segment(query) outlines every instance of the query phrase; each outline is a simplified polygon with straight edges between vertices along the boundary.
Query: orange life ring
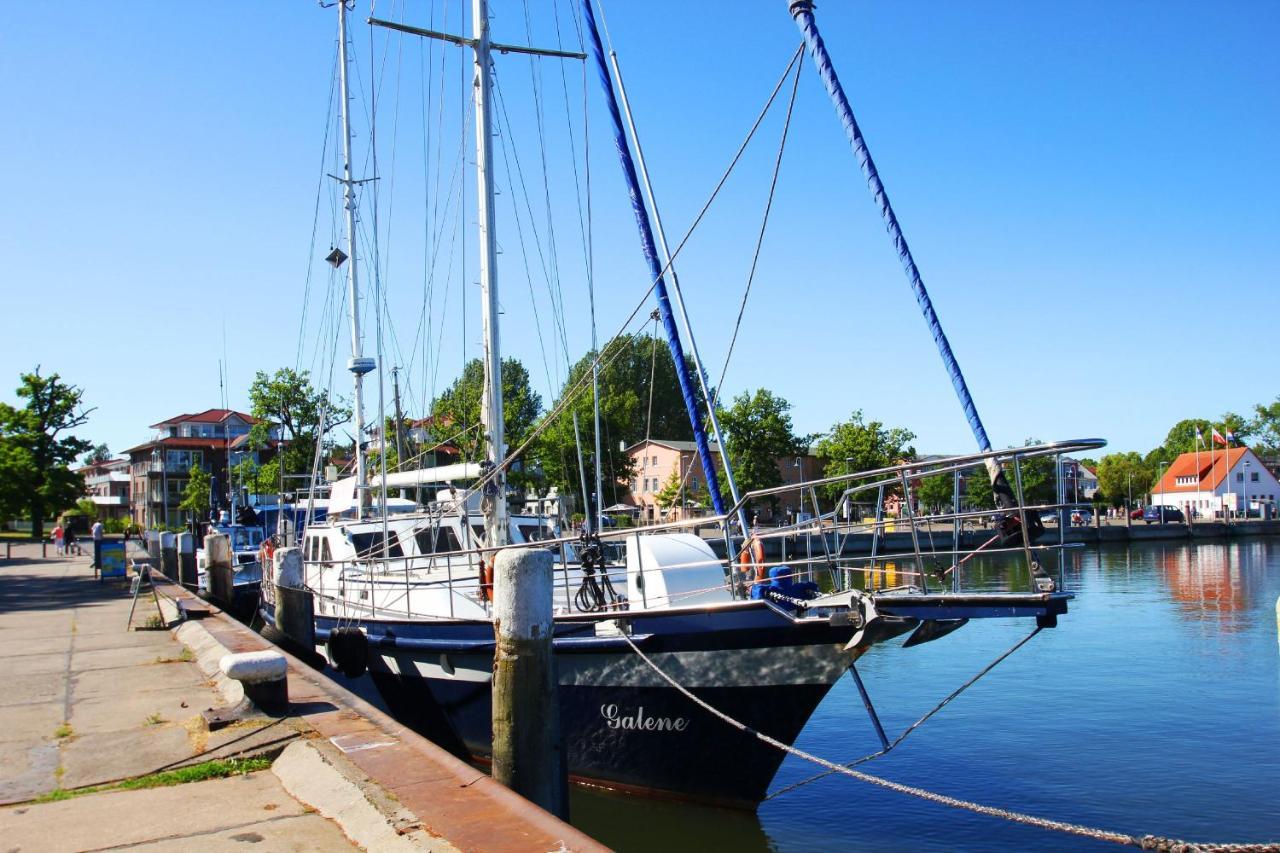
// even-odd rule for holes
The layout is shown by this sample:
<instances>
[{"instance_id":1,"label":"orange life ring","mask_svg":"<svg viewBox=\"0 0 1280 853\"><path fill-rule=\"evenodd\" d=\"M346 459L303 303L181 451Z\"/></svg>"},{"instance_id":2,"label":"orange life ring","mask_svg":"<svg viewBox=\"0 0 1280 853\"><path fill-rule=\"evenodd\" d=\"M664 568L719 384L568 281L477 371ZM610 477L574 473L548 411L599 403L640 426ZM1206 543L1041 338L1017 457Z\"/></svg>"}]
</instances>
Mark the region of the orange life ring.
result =
<instances>
[{"instance_id":1,"label":"orange life ring","mask_svg":"<svg viewBox=\"0 0 1280 853\"><path fill-rule=\"evenodd\" d=\"M760 583L767 580L767 569L762 541L757 537L753 535L744 543L739 559L739 567L744 576L749 576L754 573L754 583Z\"/></svg>"},{"instance_id":2,"label":"orange life ring","mask_svg":"<svg viewBox=\"0 0 1280 853\"><path fill-rule=\"evenodd\" d=\"M481 559L479 573L481 582L480 589L482 599L486 601L493 601L493 584L494 578L493 567Z\"/></svg>"}]
</instances>

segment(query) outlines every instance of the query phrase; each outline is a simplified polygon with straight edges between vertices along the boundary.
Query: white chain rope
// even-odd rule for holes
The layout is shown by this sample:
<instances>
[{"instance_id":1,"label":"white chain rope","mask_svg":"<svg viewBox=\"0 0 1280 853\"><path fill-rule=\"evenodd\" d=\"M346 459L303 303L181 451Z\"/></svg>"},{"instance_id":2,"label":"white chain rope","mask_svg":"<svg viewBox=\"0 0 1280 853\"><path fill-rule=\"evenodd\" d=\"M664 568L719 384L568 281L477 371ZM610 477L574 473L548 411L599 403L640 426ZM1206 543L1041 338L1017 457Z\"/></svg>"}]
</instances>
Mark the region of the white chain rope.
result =
<instances>
[{"instance_id":1,"label":"white chain rope","mask_svg":"<svg viewBox=\"0 0 1280 853\"><path fill-rule=\"evenodd\" d=\"M830 771L891 790L943 805L1039 828L1164 853L1211 853L1216 850L1225 853L1280 853L1280 844L1270 843L1255 844L1243 843L1197 843L1148 835L1138 836L1039 817L1020 812L989 806L944 795L885 779L841 765L782 742L752 728L717 709L678 683L640 650L627 634L622 634L632 651L668 684L703 709L732 727L784 752L823 767Z\"/></svg>"}]
</instances>

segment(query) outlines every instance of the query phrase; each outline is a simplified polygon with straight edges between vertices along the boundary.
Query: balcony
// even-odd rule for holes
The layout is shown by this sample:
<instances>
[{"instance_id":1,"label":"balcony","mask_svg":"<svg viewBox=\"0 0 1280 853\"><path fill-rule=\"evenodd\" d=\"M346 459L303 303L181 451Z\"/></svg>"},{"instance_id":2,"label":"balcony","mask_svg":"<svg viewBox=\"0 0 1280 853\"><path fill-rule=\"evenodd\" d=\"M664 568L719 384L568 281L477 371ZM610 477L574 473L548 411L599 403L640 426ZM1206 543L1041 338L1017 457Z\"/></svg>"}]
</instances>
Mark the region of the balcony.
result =
<instances>
[{"instance_id":1,"label":"balcony","mask_svg":"<svg viewBox=\"0 0 1280 853\"><path fill-rule=\"evenodd\" d=\"M131 479L131 475L127 472L119 471L87 477L85 479L86 485L91 487L105 485L112 483L128 483Z\"/></svg>"},{"instance_id":2,"label":"balcony","mask_svg":"<svg viewBox=\"0 0 1280 853\"><path fill-rule=\"evenodd\" d=\"M95 505L102 506L127 506L128 500L125 496L119 495L94 495L89 498Z\"/></svg>"}]
</instances>

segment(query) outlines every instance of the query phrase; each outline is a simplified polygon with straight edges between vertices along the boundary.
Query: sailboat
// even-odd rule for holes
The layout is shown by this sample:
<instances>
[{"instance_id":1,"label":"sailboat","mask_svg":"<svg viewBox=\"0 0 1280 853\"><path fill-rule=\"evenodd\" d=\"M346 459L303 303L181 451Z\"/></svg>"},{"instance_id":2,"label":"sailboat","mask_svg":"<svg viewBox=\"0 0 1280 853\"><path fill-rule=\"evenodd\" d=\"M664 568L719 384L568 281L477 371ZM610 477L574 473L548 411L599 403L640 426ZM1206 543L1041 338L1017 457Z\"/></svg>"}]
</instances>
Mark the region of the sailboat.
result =
<instances>
[{"instance_id":1,"label":"sailboat","mask_svg":"<svg viewBox=\"0 0 1280 853\"><path fill-rule=\"evenodd\" d=\"M506 502L503 421L490 107L490 64L493 51L585 56L491 42L487 0L472 0L472 36L465 38L393 23L392 29L469 46L473 54L485 392L481 417L488 457L485 463L386 475L374 484L357 449L354 476L335 485L324 522L309 525L301 537L302 578L292 579L313 601L313 641L347 674L369 673L398 719L460 752L483 762L491 745L491 687L495 641L491 612L492 582L485 569L502 548L541 547L555 552L554 653L566 761L571 779L619 790L753 809L763 798L785 754L757 734L791 745L830 689L870 647L908 633L910 646L949 634L973 618L1018 617L1053 626L1072 596L1040 568L1036 509L1020 501L1019 468L1030 459L1101 447L1097 439L1061 443L914 462L800 484L810 494L814 515L775 533L820 539L817 557L785 565L766 562L761 537L748 538L743 508L778 489L730 495L701 525L720 525L723 556L684 522L613 532L597 531L591 540L566 537L538 516L510 515ZM850 559L830 547L843 505L876 495L878 516L886 494L921 477L959 474L976 466L990 471L1001 503L996 536L982 548L1024 554L1032 569L1026 589L972 593L961 585L960 512L932 519L956 522L955 545L944 553L956 569L944 584L930 578L913 518L911 552ZM356 435L363 435L362 379L377 366L360 351L358 265L347 78L347 4L338 6L348 287ZM435 484L435 499L408 513L388 512L387 487ZM855 575L883 574L887 558L917 568L895 572L905 584L866 591L850 582ZM274 621L279 599L279 555L264 577L263 616ZM691 377L681 379L699 446L708 445ZM662 287L657 297L673 353L679 353L679 333ZM626 558L613 566L600 558L598 543L622 543ZM599 64L607 76L589 1L585 4ZM657 285L663 279L650 236L645 247ZM819 513L818 489L839 494L829 510ZM631 167L633 205L644 205ZM622 123L614 103L615 131Z\"/></svg>"}]
</instances>

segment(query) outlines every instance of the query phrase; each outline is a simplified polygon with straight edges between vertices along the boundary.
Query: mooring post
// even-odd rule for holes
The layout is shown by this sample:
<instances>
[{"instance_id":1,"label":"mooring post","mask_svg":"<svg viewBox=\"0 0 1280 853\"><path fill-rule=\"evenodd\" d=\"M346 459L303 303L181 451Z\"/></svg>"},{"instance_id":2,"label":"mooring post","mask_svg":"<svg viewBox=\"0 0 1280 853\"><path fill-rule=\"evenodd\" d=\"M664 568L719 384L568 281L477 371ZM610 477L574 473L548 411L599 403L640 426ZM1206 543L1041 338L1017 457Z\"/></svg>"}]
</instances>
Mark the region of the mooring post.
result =
<instances>
[{"instance_id":1,"label":"mooring post","mask_svg":"<svg viewBox=\"0 0 1280 853\"><path fill-rule=\"evenodd\" d=\"M167 578L176 579L178 572L178 559L176 534L166 531L160 535L160 570Z\"/></svg>"},{"instance_id":2,"label":"mooring post","mask_svg":"<svg viewBox=\"0 0 1280 853\"><path fill-rule=\"evenodd\" d=\"M216 602L226 608L232 603L233 587L233 559L229 536L225 534L208 534L204 540L206 580L206 593Z\"/></svg>"},{"instance_id":3,"label":"mooring post","mask_svg":"<svg viewBox=\"0 0 1280 853\"><path fill-rule=\"evenodd\" d=\"M178 568L176 579L185 589L194 590L198 587L198 574L196 562L195 536L189 532L184 532L176 535Z\"/></svg>"},{"instance_id":4,"label":"mooring post","mask_svg":"<svg viewBox=\"0 0 1280 853\"><path fill-rule=\"evenodd\" d=\"M559 706L552 646L552 553L541 549L507 549L496 554L494 566L494 627L496 643L493 684L493 778L560 818L568 818L567 781L559 719Z\"/></svg>"},{"instance_id":5,"label":"mooring post","mask_svg":"<svg viewBox=\"0 0 1280 853\"><path fill-rule=\"evenodd\" d=\"M270 576L274 585L274 615L276 628L308 653L315 653L314 600L310 590L305 587L302 553L298 547L278 548L274 553ZM264 580L268 576L264 571Z\"/></svg>"}]
</instances>

